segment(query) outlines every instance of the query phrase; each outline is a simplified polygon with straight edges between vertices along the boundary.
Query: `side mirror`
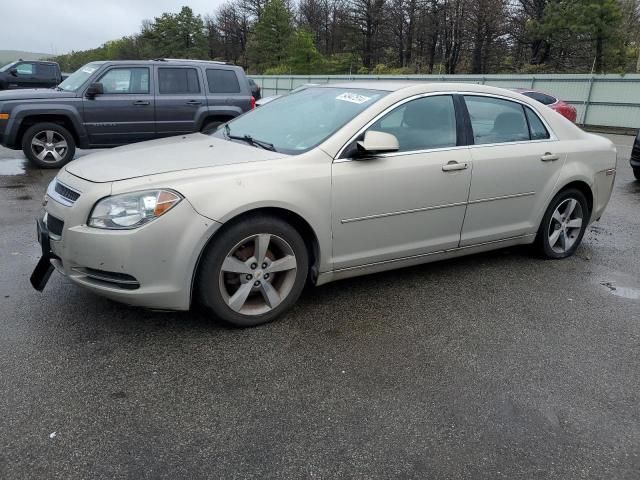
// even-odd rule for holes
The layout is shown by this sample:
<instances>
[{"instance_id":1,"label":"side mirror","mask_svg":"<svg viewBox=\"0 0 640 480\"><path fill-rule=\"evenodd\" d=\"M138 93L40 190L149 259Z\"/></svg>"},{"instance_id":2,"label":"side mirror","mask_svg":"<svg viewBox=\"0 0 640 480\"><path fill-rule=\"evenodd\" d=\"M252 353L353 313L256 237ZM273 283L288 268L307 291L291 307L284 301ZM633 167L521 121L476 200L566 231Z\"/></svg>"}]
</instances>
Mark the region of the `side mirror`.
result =
<instances>
[{"instance_id":1,"label":"side mirror","mask_svg":"<svg viewBox=\"0 0 640 480\"><path fill-rule=\"evenodd\" d=\"M96 96L97 95L104 94L104 88L102 83L92 83L88 88L85 93L86 97L92 98Z\"/></svg>"},{"instance_id":2,"label":"side mirror","mask_svg":"<svg viewBox=\"0 0 640 480\"><path fill-rule=\"evenodd\" d=\"M377 131L367 131L363 140L357 142L358 151L362 154L375 154L399 151L399 145L397 137L389 133Z\"/></svg>"},{"instance_id":3,"label":"side mirror","mask_svg":"<svg viewBox=\"0 0 640 480\"><path fill-rule=\"evenodd\" d=\"M18 75L18 73L17 68L13 67L9 69L9 72L12 76L17 77Z\"/></svg>"}]
</instances>

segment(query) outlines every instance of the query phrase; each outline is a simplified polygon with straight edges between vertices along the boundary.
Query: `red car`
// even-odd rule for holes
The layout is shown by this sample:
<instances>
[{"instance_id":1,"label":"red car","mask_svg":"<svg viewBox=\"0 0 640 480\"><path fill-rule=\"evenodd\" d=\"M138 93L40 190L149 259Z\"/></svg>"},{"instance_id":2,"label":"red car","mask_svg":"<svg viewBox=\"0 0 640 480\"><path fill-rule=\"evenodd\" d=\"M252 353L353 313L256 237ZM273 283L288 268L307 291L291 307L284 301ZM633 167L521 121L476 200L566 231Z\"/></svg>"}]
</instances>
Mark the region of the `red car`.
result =
<instances>
[{"instance_id":1,"label":"red car","mask_svg":"<svg viewBox=\"0 0 640 480\"><path fill-rule=\"evenodd\" d=\"M528 89L512 89L515 91L538 101L554 110L573 122L575 123L577 118L577 112L575 107L551 95L537 91Z\"/></svg>"}]
</instances>

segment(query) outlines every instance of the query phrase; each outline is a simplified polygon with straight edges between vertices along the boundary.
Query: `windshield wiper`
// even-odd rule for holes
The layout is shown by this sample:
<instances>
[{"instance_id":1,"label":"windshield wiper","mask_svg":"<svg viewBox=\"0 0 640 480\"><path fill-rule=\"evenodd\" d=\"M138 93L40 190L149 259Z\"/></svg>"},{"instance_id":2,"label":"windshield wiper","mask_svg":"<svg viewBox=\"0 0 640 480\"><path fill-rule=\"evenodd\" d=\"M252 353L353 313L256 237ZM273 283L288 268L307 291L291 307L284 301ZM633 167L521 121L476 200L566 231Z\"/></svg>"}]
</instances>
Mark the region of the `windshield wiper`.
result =
<instances>
[{"instance_id":1,"label":"windshield wiper","mask_svg":"<svg viewBox=\"0 0 640 480\"><path fill-rule=\"evenodd\" d=\"M246 134L241 136L239 135L232 135L230 132L230 128L227 123L224 127L225 136L230 139L235 140L239 140L244 141L250 145L259 147L268 150L272 151L276 151L275 146L271 143L253 138L251 135Z\"/></svg>"}]
</instances>

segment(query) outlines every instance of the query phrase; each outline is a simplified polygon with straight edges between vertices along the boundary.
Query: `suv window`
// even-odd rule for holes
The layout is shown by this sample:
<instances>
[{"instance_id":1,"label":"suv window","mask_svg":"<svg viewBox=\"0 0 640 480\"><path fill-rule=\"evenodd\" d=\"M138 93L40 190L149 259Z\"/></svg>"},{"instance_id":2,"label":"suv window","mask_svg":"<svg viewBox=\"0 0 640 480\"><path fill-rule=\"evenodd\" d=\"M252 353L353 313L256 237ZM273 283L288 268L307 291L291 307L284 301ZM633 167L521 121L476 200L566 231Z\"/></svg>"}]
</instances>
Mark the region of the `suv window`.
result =
<instances>
[{"instance_id":1,"label":"suv window","mask_svg":"<svg viewBox=\"0 0 640 480\"><path fill-rule=\"evenodd\" d=\"M149 93L149 69L144 67L136 67L134 68L114 68L108 71L100 78L99 82L102 83L105 94L138 94Z\"/></svg>"},{"instance_id":2,"label":"suv window","mask_svg":"<svg viewBox=\"0 0 640 480\"><path fill-rule=\"evenodd\" d=\"M372 125L368 130L380 131L392 134L397 137L399 144L399 151L410 151L449 147L455 146L457 142L455 110L452 96L447 95L425 97L410 101L396 108Z\"/></svg>"},{"instance_id":3,"label":"suv window","mask_svg":"<svg viewBox=\"0 0 640 480\"><path fill-rule=\"evenodd\" d=\"M32 63L20 63L15 67L16 69L18 74L21 75L32 75L35 73L34 70L34 64Z\"/></svg>"},{"instance_id":4,"label":"suv window","mask_svg":"<svg viewBox=\"0 0 640 480\"><path fill-rule=\"evenodd\" d=\"M500 143L529 140L530 136L528 126L522 104L492 97L472 96L464 96L470 117L474 138L475 145L483 144Z\"/></svg>"},{"instance_id":5,"label":"suv window","mask_svg":"<svg viewBox=\"0 0 640 480\"><path fill-rule=\"evenodd\" d=\"M549 95L540 92L536 92L530 91L532 92L522 92L522 94L535 100L545 105L550 105L556 103L557 99Z\"/></svg>"},{"instance_id":6,"label":"suv window","mask_svg":"<svg viewBox=\"0 0 640 480\"><path fill-rule=\"evenodd\" d=\"M192 68L158 68L158 74L159 94L187 94L200 93L200 88L197 69Z\"/></svg>"},{"instance_id":7,"label":"suv window","mask_svg":"<svg viewBox=\"0 0 640 480\"><path fill-rule=\"evenodd\" d=\"M206 73L209 90L210 93L240 93L240 86L235 72L231 70L217 69L207 69Z\"/></svg>"},{"instance_id":8,"label":"suv window","mask_svg":"<svg viewBox=\"0 0 640 480\"><path fill-rule=\"evenodd\" d=\"M45 64L39 64L38 67L38 75L40 78L47 79L55 79L56 77L56 70L54 66L53 65Z\"/></svg>"},{"instance_id":9,"label":"suv window","mask_svg":"<svg viewBox=\"0 0 640 480\"><path fill-rule=\"evenodd\" d=\"M538 116L529 107L525 107L525 110L530 132L530 136L531 140L538 140L551 138L550 137L549 133L543 123Z\"/></svg>"}]
</instances>

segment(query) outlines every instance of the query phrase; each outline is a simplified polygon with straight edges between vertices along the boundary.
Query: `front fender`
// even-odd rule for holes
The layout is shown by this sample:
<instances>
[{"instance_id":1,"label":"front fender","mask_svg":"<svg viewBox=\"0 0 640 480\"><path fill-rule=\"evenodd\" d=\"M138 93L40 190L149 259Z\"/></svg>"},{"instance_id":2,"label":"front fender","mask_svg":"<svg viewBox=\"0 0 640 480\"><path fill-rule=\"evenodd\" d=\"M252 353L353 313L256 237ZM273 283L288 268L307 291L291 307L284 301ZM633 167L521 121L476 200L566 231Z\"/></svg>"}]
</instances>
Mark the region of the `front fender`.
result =
<instances>
[{"instance_id":1,"label":"front fender","mask_svg":"<svg viewBox=\"0 0 640 480\"><path fill-rule=\"evenodd\" d=\"M119 181L117 192L156 188L171 188L183 195L199 214L219 223L227 222L251 211L263 208L273 208L287 210L304 219L315 233L320 252L318 265L320 272L330 270L332 254L331 219L331 158L317 148L306 154L259 161L246 162L215 167L193 169L179 173L174 172Z\"/></svg>"},{"instance_id":2,"label":"front fender","mask_svg":"<svg viewBox=\"0 0 640 480\"><path fill-rule=\"evenodd\" d=\"M26 104L18 105L11 110L11 115L7 125L5 143L9 148L20 147L16 143L19 130L22 123L27 117L42 115L56 115L65 117L70 121L74 128L78 138L78 145L82 147L86 146L88 138L86 130L84 127L81 116L77 109L73 106L57 104L53 105L44 103L40 104L36 103L30 103Z\"/></svg>"}]
</instances>

